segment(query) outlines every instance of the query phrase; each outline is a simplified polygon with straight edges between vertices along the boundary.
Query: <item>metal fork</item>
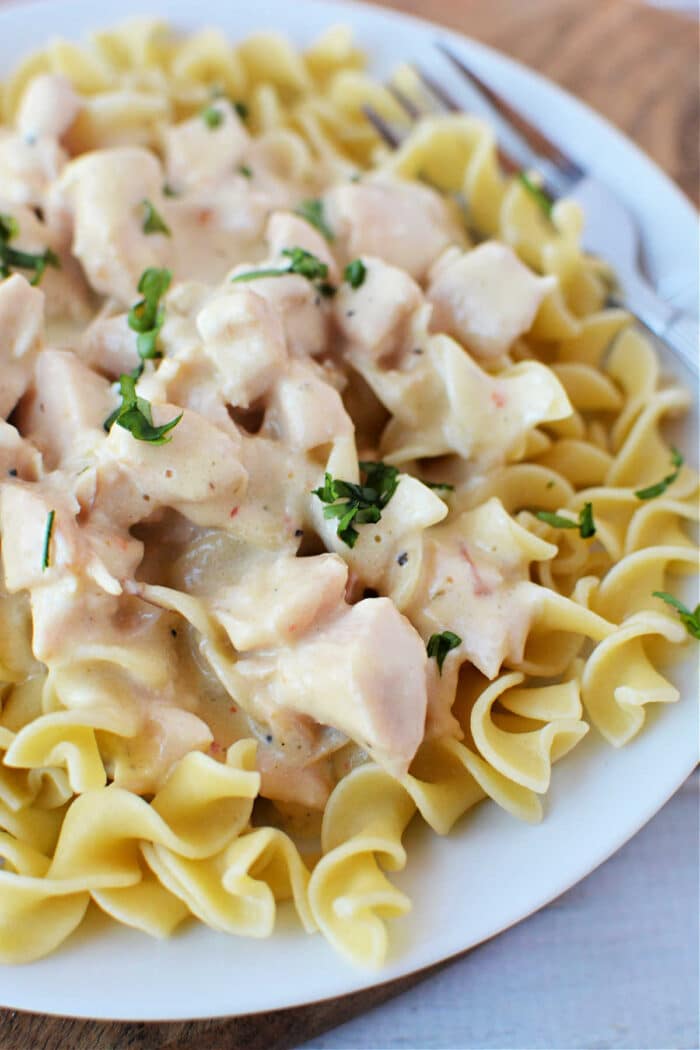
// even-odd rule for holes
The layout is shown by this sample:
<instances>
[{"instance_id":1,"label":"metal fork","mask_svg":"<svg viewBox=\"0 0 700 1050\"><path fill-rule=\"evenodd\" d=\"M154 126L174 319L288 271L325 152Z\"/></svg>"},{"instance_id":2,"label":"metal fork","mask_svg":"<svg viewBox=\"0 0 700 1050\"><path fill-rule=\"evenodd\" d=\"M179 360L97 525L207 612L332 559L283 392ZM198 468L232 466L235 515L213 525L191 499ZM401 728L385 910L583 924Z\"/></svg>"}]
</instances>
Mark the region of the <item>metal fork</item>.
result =
<instances>
[{"instance_id":1,"label":"metal fork","mask_svg":"<svg viewBox=\"0 0 700 1050\"><path fill-rule=\"evenodd\" d=\"M506 174L515 174L525 167L537 169L542 176L544 192L552 199L564 196L580 203L586 218L583 239L584 250L604 259L614 267L620 289L609 296L609 305L620 306L630 311L645 328L666 344L694 371L698 370L699 331L697 321L689 314L661 298L641 271L639 264L639 236L635 222L625 206L601 180L586 171L478 76L450 46L440 42L438 48L491 112L498 127L502 128L510 144L507 150L501 142L498 147L499 161ZM413 67L420 81L438 107L448 111L459 112L464 110L436 79L421 68ZM384 141L394 149L400 144L401 136L372 106L364 106L364 112ZM416 102L391 83L388 89L412 121L425 114Z\"/></svg>"}]
</instances>

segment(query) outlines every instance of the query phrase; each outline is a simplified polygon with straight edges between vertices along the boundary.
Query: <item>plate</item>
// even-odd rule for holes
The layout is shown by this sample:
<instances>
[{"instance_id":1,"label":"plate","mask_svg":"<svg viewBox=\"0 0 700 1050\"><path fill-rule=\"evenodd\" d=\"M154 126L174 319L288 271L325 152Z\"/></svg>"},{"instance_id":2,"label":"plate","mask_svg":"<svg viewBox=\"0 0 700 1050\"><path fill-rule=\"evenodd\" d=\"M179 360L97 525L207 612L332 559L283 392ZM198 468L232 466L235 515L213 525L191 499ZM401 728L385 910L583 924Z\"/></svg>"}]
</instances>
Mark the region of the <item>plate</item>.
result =
<instances>
[{"instance_id":1,"label":"plate","mask_svg":"<svg viewBox=\"0 0 700 1050\"><path fill-rule=\"evenodd\" d=\"M618 753L593 732L554 771L543 823L536 827L521 824L489 802L474 809L446 839L415 826L408 834L409 866L394 880L415 902L411 915L392 924L390 959L381 973L358 971L336 956L323 938L304 935L289 912L282 908L274 938L264 941L239 939L194 926L162 943L94 916L51 957L27 966L0 968L0 1003L7 1007L80 1017L125 1020L179 1020L267 1011L345 994L416 971L473 946L516 923L571 887L620 847L655 814L689 774L697 761L697 714L692 659L675 674L684 700L649 714L644 733ZM670 180L638 149L598 115L550 83L494 51L428 23L361 5L303 0L259 0L250 5L209 0L205 14L189 0L149 0L149 13L166 17L182 30L215 24L234 38L262 28L285 32L300 46L338 21L352 25L377 74L385 76L398 61L416 58L448 80L449 72L431 47L436 38L451 40L482 75L509 96L533 119L546 115L547 128L577 160L603 178L631 206L642 232L644 256L651 277L692 310L697 280L697 218L693 208ZM58 33L78 40L87 31L111 24L139 11L120 0L26 3L0 11L0 70L7 71L18 57ZM694 376L667 356L663 365L691 386ZM696 416L681 438L686 449L696 448Z\"/></svg>"}]
</instances>

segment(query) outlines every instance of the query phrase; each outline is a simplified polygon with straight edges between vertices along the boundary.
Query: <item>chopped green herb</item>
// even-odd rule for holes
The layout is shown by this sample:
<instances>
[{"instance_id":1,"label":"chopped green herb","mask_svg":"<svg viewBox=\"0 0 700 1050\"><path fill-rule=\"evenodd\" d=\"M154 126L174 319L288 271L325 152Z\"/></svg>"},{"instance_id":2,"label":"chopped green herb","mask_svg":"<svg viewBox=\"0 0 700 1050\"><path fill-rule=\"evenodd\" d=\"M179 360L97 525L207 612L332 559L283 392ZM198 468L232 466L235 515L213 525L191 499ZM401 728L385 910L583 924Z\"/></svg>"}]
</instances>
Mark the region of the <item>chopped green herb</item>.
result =
<instances>
[{"instance_id":1,"label":"chopped green herb","mask_svg":"<svg viewBox=\"0 0 700 1050\"><path fill-rule=\"evenodd\" d=\"M247 178L253 178L253 172L251 168L247 165L241 164L237 169L240 174Z\"/></svg>"},{"instance_id":2,"label":"chopped green herb","mask_svg":"<svg viewBox=\"0 0 700 1050\"><path fill-rule=\"evenodd\" d=\"M136 439L158 445L167 443L172 439L166 434L175 427L182 417L182 413L167 423L160 426L153 425L151 405L146 399L139 397L136 393L137 374L121 374L119 381L122 403L103 424L105 430L109 432L115 423L130 432Z\"/></svg>"},{"instance_id":3,"label":"chopped green herb","mask_svg":"<svg viewBox=\"0 0 700 1050\"><path fill-rule=\"evenodd\" d=\"M233 103L236 112L240 119L244 121L248 119L249 115L249 109L245 102L238 100Z\"/></svg>"},{"instance_id":4,"label":"chopped green herb","mask_svg":"<svg viewBox=\"0 0 700 1050\"><path fill-rule=\"evenodd\" d=\"M363 485L332 478L331 473L325 472L324 485L312 491L326 506L323 512L325 519L338 518L337 533L340 539L350 547L354 547L359 534L354 525L378 522L381 518L381 513L392 497L399 483L398 476L398 468L381 462L360 461L359 466L366 479Z\"/></svg>"},{"instance_id":5,"label":"chopped green herb","mask_svg":"<svg viewBox=\"0 0 700 1050\"><path fill-rule=\"evenodd\" d=\"M157 348L157 338L164 322L165 310L159 301L169 288L172 275L168 269L149 268L143 272L138 285L138 291L142 293L143 298L132 307L128 314L127 320L130 328L137 333L137 351L142 362L136 378L142 373L144 360L159 358L161 355Z\"/></svg>"},{"instance_id":6,"label":"chopped green herb","mask_svg":"<svg viewBox=\"0 0 700 1050\"><path fill-rule=\"evenodd\" d=\"M664 494L669 486L677 480L684 462L684 456L674 447L671 448L671 464L674 470L657 483L642 489L636 490L634 495L640 500L647 500L659 497Z\"/></svg>"},{"instance_id":7,"label":"chopped green herb","mask_svg":"<svg viewBox=\"0 0 700 1050\"><path fill-rule=\"evenodd\" d=\"M45 530L42 557L42 571L44 571L49 567L50 559L50 547L55 517L55 510L51 509L48 513Z\"/></svg>"},{"instance_id":8,"label":"chopped green herb","mask_svg":"<svg viewBox=\"0 0 700 1050\"><path fill-rule=\"evenodd\" d=\"M426 481L421 482L428 487L434 490L454 491L454 485L447 483L434 482Z\"/></svg>"},{"instance_id":9,"label":"chopped green herb","mask_svg":"<svg viewBox=\"0 0 700 1050\"><path fill-rule=\"evenodd\" d=\"M331 243L334 239L334 235L332 231L325 220L324 213L324 206L322 200L318 199L308 199L301 202L295 212L321 232L324 237Z\"/></svg>"},{"instance_id":10,"label":"chopped green herb","mask_svg":"<svg viewBox=\"0 0 700 1050\"><path fill-rule=\"evenodd\" d=\"M551 219L551 215L554 202L544 190L540 186L533 182L525 172L522 171L518 173L517 178L539 207L547 219Z\"/></svg>"},{"instance_id":11,"label":"chopped green herb","mask_svg":"<svg viewBox=\"0 0 700 1050\"><path fill-rule=\"evenodd\" d=\"M429 658L434 658L437 663L439 674L441 675L444 661L448 653L459 646L462 640L459 636L449 630L431 635L429 639L426 647Z\"/></svg>"},{"instance_id":12,"label":"chopped green herb","mask_svg":"<svg viewBox=\"0 0 700 1050\"><path fill-rule=\"evenodd\" d=\"M367 270L365 265L361 259L357 258L348 263L344 270L344 280L354 289L359 288L363 283L365 279Z\"/></svg>"},{"instance_id":13,"label":"chopped green herb","mask_svg":"<svg viewBox=\"0 0 700 1050\"><path fill-rule=\"evenodd\" d=\"M174 198L178 196L177 190L173 189L167 182L162 185L162 192L165 197Z\"/></svg>"},{"instance_id":14,"label":"chopped green herb","mask_svg":"<svg viewBox=\"0 0 700 1050\"><path fill-rule=\"evenodd\" d=\"M678 611L680 620L686 628L689 634L700 641L700 604L697 605L694 611L689 610L682 602L667 592L659 591L654 591L653 596L661 599L666 603L672 606Z\"/></svg>"},{"instance_id":15,"label":"chopped green herb","mask_svg":"<svg viewBox=\"0 0 700 1050\"><path fill-rule=\"evenodd\" d=\"M171 231L152 203L147 198L142 201L145 211L142 229L145 234L161 233L167 236L171 236Z\"/></svg>"},{"instance_id":16,"label":"chopped green herb","mask_svg":"<svg viewBox=\"0 0 700 1050\"><path fill-rule=\"evenodd\" d=\"M537 518L555 528L570 529L578 529L582 538L589 538L596 534L596 527L594 522L591 502L586 502L580 512L577 520L573 520L567 517L546 511L539 511L535 513Z\"/></svg>"},{"instance_id":17,"label":"chopped green herb","mask_svg":"<svg viewBox=\"0 0 700 1050\"><path fill-rule=\"evenodd\" d=\"M224 118L222 112L215 105L210 105L202 110L200 114L207 127L213 130L219 127L223 121Z\"/></svg>"},{"instance_id":18,"label":"chopped green herb","mask_svg":"<svg viewBox=\"0 0 700 1050\"><path fill-rule=\"evenodd\" d=\"M328 271L328 266L311 253L299 247L284 249L281 254L289 259L287 266L264 268L242 273L231 278L232 282L246 282L261 278L283 276L289 274L296 274L304 277L314 283L318 291L325 296L336 294L334 286L325 281Z\"/></svg>"},{"instance_id":19,"label":"chopped green herb","mask_svg":"<svg viewBox=\"0 0 700 1050\"><path fill-rule=\"evenodd\" d=\"M29 282L35 286L39 284L47 266L60 268L60 262L57 255L49 248L40 253L31 253L12 248L9 242L19 234L19 224L13 216L5 213L0 213L0 278L4 279L12 274L12 268L34 271Z\"/></svg>"}]
</instances>

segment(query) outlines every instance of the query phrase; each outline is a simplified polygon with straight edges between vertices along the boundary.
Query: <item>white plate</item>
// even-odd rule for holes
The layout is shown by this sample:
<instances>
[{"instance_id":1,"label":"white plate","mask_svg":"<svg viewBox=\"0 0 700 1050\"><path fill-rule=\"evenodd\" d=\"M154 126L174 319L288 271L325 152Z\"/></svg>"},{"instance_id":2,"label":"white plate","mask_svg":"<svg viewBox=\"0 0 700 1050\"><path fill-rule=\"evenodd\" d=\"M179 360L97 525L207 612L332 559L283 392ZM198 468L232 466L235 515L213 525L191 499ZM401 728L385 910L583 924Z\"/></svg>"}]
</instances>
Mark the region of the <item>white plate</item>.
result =
<instances>
[{"instance_id":1,"label":"white plate","mask_svg":"<svg viewBox=\"0 0 700 1050\"><path fill-rule=\"evenodd\" d=\"M444 840L420 827L409 832L409 867L395 880L414 900L413 914L391 925L392 955L381 974L358 971L338 958L320 936L306 937L283 909L274 938L260 942L237 939L194 926L163 943L97 918L85 926L52 956L29 966L0 968L0 1004L9 1007L82 1017L136 1020L196 1018L266 1011L344 994L410 973L473 946L514 924L572 886L627 841L676 790L697 762L697 689L690 660L679 678L685 700L650 714L642 736L618 753L593 733L555 769L544 822L535 828L521 824L492 804L479 806ZM380 76L401 60L413 58L434 66L431 44L438 35L464 48L475 68L535 117L542 119L567 150L602 177L628 202L639 222L650 274L686 290L690 308L697 283L696 214L681 193L646 156L596 114L545 80L491 50L426 23L360 5L299 0L257 0L253 5L210 0L205 9L186 0L149 0L149 13L164 15L184 29L216 24L235 38L265 27L282 30L300 45L339 20L351 24ZM6 70L25 52L57 33L74 38L138 12L121 0L29 3L0 11L0 69ZM696 448L691 425L682 440L686 449ZM693 377L667 361L668 366L690 385Z\"/></svg>"}]
</instances>

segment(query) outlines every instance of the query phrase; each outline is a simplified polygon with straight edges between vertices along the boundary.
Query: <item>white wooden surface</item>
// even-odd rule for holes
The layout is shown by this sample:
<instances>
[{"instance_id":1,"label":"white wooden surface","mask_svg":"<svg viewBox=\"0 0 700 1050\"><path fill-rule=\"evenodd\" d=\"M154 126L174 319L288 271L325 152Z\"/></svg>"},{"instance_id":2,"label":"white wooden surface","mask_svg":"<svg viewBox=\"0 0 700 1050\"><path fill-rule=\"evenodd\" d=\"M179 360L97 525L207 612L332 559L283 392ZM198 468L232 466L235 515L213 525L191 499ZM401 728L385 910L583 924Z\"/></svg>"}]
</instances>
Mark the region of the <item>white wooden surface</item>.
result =
<instances>
[{"instance_id":1,"label":"white wooden surface","mask_svg":"<svg viewBox=\"0 0 700 1050\"><path fill-rule=\"evenodd\" d=\"M697 772L649 825L596 872L536 915L449 965L407 993L303 1046L303 1050L404 1050L519 1050L584 1048L588 1050L695 1050L700 1044L699 1026L698 779Z\"/></svg>"}]
</instances>

